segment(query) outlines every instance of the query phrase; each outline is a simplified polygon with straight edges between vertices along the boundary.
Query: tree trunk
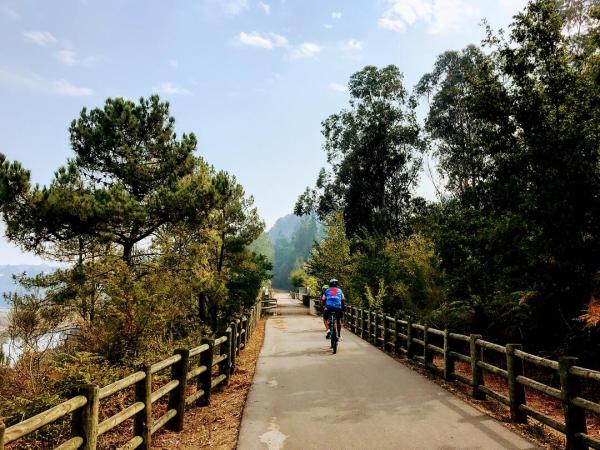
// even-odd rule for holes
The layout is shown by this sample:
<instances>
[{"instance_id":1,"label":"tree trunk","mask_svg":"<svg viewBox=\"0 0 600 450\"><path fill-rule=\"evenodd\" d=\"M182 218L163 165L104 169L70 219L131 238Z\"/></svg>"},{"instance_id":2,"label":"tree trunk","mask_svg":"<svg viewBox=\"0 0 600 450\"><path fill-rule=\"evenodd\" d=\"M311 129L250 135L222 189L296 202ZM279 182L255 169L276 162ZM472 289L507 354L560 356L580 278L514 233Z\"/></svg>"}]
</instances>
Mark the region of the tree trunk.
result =
<instances>
[{"instance_id":1,"label":"tree trunk","mask_svg":"<svg viewBox=\"0 0 600 450\"><path fill-rule=\"evenodd\" d=\"M126 242L122 244L123 246L123 254L122 258L126 263L128 267L132 267L132 255L134 246L134 242Z\"/></svg>"}]
</instances>

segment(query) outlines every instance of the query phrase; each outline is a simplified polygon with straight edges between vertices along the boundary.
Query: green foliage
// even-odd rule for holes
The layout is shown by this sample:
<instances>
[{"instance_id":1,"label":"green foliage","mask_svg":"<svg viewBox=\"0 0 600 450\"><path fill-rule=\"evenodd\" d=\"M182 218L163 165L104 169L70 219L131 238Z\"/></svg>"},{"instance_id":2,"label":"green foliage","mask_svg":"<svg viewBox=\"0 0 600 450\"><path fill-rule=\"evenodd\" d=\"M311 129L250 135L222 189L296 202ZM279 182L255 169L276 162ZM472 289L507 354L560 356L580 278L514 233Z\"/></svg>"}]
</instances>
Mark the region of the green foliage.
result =
<instances>
[{"instance_id":1,"label":"green foliage","mask_svg":"<svg viewBox=\"0 0 600 450\"><path fill-rule=\"evenodd\" d=\"M345 225L342 214L339 212L330 215L325 222L325 237L320 241L315 244L306 263L306 272L316 278L319 286L334 278L338 279L342 288L350 285L350 275L352 272L352 260L350 254L350 241L346 238L345 231Z\"/></svg>"},{"instance_id":2,"label":"green foliage","mask_svg":"<svg viewBox=\"0 0 600 450\"><path fill-rule=\"evenodd\" d=\"M383 307L383 302L387 292L386 293L385 281L382 279L380 279L378 289L376 294L374 295L369 285L365 285L365 299L366 301L364 306L374 311L382 311Z\"/></svg>"},{"instance_id":3,"label":"green foliage","mask_svg":"<svg viewBox=\"0 0 600 450\"><path fill-rule=\"evenodd\" d=\"M119 246L124 260L131 266L134 262L134 246L169 224L185 221L198 222L206 219L206 213L211 210L214 197L207 166L203 161L193 156L197 141L193 134L184 135L178 140L174 130L174 119L169 116L169 105L153 95L149 100L141 98L138 104L120 98L107 100L104 106L88 112L84 107L79 119L72 122L69 131L75 158L56 171L54 179L48 187L30 187L29 174L16 163L3 162L0 174L0 185L4 185L0 210L7 225L7 237L25 249L44 253L53 247L80 237L87 237Z\"/></svg>"},{"instance_id":4,"label":"green foliage","mask_svg":"<svg viewBox=\"0 0 600 450\"><path fill-rule=\"evenodd\" d=\"M286 233L280 233L274 228L272 235L276 238L274 245L274 260L273 283L274 287L285 289L291 288L292 284L290 276L293 271L301 268L309 256L313 244L321 238L322 230L322 225L314 214L299 218L294 228L288 228L289 238L286 237Z\"/></svg>"},{"instance_id":5,"label":"green foliage","mask_svg":"<svg viewBox=\"0 0 600 450\"><path fill-rule=\"evenodd\" d=\"M432 144L431 150L439 157L441 174L447 179L451 199L433 208L431 233L449 278L450 296L467 303L473 327L535 342L539 335L549 345L548 335L556 336L555 345L577 329L576 317L590 298L595 275L599 268L597 258L600 242L598 222L600 183L598 141L600 88L596 81L597 65L590 48L597 25L588 17L589 35L579 36L578 45L565 31L590 5L586 2L559 3L551 0L537 0L529 3L525 11L516 16L507 41L490 33L487 41L492 53L470 47L461 52L447 52L439 58L433 72L422 78L417 90L432 99L426 125ZM508 333L510 319L502 332L497 325L499 317L503 317L505 310L522 331ZM514 302L520 296L522 304Z\"/></svg>"},{"instance_id":6,"label":"green foliage","mask_svg":"<svg viewBox=\"0 0 600 450\"><path fill-rule=\"evenodd\" d=\"M320 292L320 286L317 279L309 274L303 269L294 269L290 275L290 279L293 287L297 288L300 287L305 287L309 288L310 293L315 294Z\"/></svg>"},{"instance_id":7,"label":"green foliage","mask_svg":"<svg viewBox=\"0 0 600 450\"><path fill-rule=\"evenodd\" d=\"M370 65L351 76L349 83L350 109L331 116L323 122L324 147L331 170L322 169L318 177L315 189L308 189L299 198L294 211L300 215L316 211L322 219L334 211L342 210L349 237L361 231L383 235L406 235L409 230L409 223L412 204L412 192L417 182L421 160L418 153L423 147L415 112L415 105L403 85L403 76L396 66L391 65L380 69Z\"/></svg>"},{"instance_id":8,"label":"green foliage","mask_svg":"<svg viewBox=\"0 0 600 450\"><path fill-rule=\"evenodd\" d=\"M268 232L263 232L257 239L248 246L248 248L251 252L265 256L267 260L273 263L275 256L275 251L274 246L270 239Z\"/></svg>"},{"instance_id":9,"label":"green foliage","mask_svg":"<svg viewBox=\"0 0 600 450\"><path fill-rule=\"evenodd\" d=\"M84 110L69 130L75 157L57 171L49 187L30 186L28 172L0 156L0 212L7 224L7 237L17 244L61 263L60 268L49 274L17 277L22 290L9 296L12 307L8 325L9 338L23 351L13 367L1 367L0 406L13 421L47 408L70 395L75 385L91 382L104 386L140 364L161 360L179 346L192 347L254 303L273 266L266 257L247 250L265 229L252 200L232 175L216 171L194 155L196 140L192 134L177 138L168 105L155 96L136 104L122 99L108 99L103 109ZM54 348L45 348L50 334L62 326L76 331L76 336ZM21 380L10 392L8 383ZM51 396L39 395L43 392L52 392Z\"/></svg>"}]
</instances>

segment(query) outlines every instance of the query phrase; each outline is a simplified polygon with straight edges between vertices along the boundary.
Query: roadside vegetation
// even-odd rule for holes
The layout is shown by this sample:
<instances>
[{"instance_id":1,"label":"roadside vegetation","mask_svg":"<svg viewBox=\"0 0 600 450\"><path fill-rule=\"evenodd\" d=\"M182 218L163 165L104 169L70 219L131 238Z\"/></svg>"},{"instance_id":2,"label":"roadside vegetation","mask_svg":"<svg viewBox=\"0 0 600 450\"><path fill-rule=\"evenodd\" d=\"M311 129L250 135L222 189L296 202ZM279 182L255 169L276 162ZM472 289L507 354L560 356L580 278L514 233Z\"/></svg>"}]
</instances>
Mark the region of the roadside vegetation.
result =
<instances>
[{"instance_id":1,"label":"roadside vegetation","mask_svg":"<svg viewBox=\"0 0 600 450\"><path fill-rule=\"evenodd\" d=\"M156 96L134 102L120 98L108 99L102 108L82 111L69 127L73 156L56 173L49 186L32 185L29 172L17 161L8 161L0 154L0 209L8 238L23 249L58 263L59 269L49 274L18 278L23 290L7 297L12 308L8 320L8 335L22 350L17 360L0 363L0 416L8 426L69 398L75 387L83 383L108 384L145 362L154 362L172 353L174 348L197 345L201 336L210 335L256 301L261 286L270 278L271 264L265 255L250 251L248 246L262 234L264 226L250 198L232 174L216 170L196 154L197 142L194 134L176 135L168 104ZM69 329L69 337L63 345L43 350L46 335L59 327ZM55 436L65 430L57 425L37 434L38 442L56 442Z\"/></svg>"},{"instance_id":2,"label":"roadside vegetation","mask_svg":"<svg viewBox=\"0 0 600 450\"><path fill-rule=\"evenodd\" d=\"M334 276L339 279L351 302L391 312L400 311L433 325L471 333L479 333L499 342L523 342L527 348L552 356L564 354L580 356L584 365L597 368L600 355L599 301L600 295L600 112L600 6L597 1L532 0L514 19L507 33L489 29L484 43L442 53L432 68L411 91L405 87L401 71L393 65L381 68L369 66L351 76L349 83L350 106L323 121L324 148L329 165L318 174L316 185L301 194L294 210L297 215L316 213L325 223L325 239L315 244L299 278L310 276L321 283ZM430 176L437 192L437 201L427 201L414 194L421 170ZM422 124L415 113L420 106L426 113Z\"/></svg>"}]
</instances>

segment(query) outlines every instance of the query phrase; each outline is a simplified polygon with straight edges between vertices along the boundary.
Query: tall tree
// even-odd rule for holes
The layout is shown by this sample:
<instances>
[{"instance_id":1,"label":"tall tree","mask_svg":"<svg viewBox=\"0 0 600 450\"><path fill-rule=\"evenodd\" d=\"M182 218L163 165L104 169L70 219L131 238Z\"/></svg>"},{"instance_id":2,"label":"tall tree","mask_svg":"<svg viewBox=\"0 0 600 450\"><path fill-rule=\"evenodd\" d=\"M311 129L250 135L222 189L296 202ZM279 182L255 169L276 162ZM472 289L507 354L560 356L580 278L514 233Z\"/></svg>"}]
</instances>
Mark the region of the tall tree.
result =
<instances>
[{"instance_id":1,"label":"tall tree","mask_svg":"<svg viewBox=\"0 0 600 450\"><path fill-rule=\"evenodd\" d=\"M421 161L418 153L423 145L420 137L413 103L403 85L403 76L396 66L391 65L380 69L370 65L351 76L348 86L350 95L350 109L331 116L323 122L324 148L331 171L321 170L315 189L309 189L299 198L294 211L298 216L316 210L322 218L336 209L342 209L348 234L352 235L362 230L382 234L407 234L411 206L412 192L417 182Z\"/></svg>"},{"instance_id":2,"label":"tall tree","mask_svg":"<svg viewBox=\"0 0 600 450\"><path fill-rule=\"evenodd\" d=\"M121 98L108 99L103 108L82 111L79 119L73 121L70 128L70 138L75 157L57 171L54 179L48 187L31 186L29 173L17 164L7 162L3 155L0 176L0 208L7 227L7 237L26 249L43 252L47 247L71 240L79 236L89 236L121 246L123 260L129 265L133 264L135 245L153 235L167 224L183 221L199 221L205 219L213 201L213 193L207 166L203 161L193 156L197 141L193 134L183 135L179 140L174 130L174 119L169 116L169 104L161 101L157 95L146 99L141 98L138 104Z\"/></svg>"},{"instance_id":3,"label":"tall tree","mask_svg":"<svg viewBox=\"0 0 600 450\"><path fill-rule=\"evenodd\" d=\"M453 284L452 295L459 298L477 297L484 302L508 294L530 306L539 319L538 324L568 331L574 327L573 317L578 315L591 293L594 278L599 268L596 256L600 248L600 231L596 218L600 210L599 135L600 117L598 113L600 90L594 74L592 50L584 62L581 52L573 50L571 37L565 33L564 8L556 0L537 0L529 3L526 9L515 17L507 40L492 34L486 39L492 50L487 56L473 48L441 55L433 72L422 79L418 89L431 96L432 104L426 125L434 150L440 155L441 169L449 180L452 197L438 208L437 244Z\"/></svg>"}]
</instances>

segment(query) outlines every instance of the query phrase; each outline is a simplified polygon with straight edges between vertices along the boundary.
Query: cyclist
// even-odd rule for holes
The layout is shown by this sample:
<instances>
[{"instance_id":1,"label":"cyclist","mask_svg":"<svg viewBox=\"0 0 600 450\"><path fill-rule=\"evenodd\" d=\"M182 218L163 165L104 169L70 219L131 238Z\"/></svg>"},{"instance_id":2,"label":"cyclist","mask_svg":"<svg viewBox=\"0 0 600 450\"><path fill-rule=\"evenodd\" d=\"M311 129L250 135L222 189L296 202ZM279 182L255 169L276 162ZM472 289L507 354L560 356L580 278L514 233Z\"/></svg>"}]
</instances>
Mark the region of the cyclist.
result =
<instances>
[{"instance_id":1,"label":"cyclist","mask_svg":"<svg viewBox=\"0 0 600 450\"><path fill-rule=\"evenodd\" d=\"M324 310L324 321L327 332L326 338L330 339L329 323L332 312L336 312L339 319L337 326L338 326L338 334L341 340L341 328L343 323L342 316L344 308L344 302L345 300L343 292L338 286L338 279L331 279L329 282L329 286L322 295L322 303Z\"/></svg>"},{"instance_id":2,"label":"cyclist","mask_svg":"<svg viewBox=\"0 0 600 450\"><path fill-rule=\"evenodd\" d=\"M325 295L325 291L329 288L329 283L328 285L327 283L322 286L321 297L321 306L323 309L323 322L325 326L326 330L330 329L328 328L326 316L325 311L323 300L323 296Z\"/></svg>"}]
</instances>

